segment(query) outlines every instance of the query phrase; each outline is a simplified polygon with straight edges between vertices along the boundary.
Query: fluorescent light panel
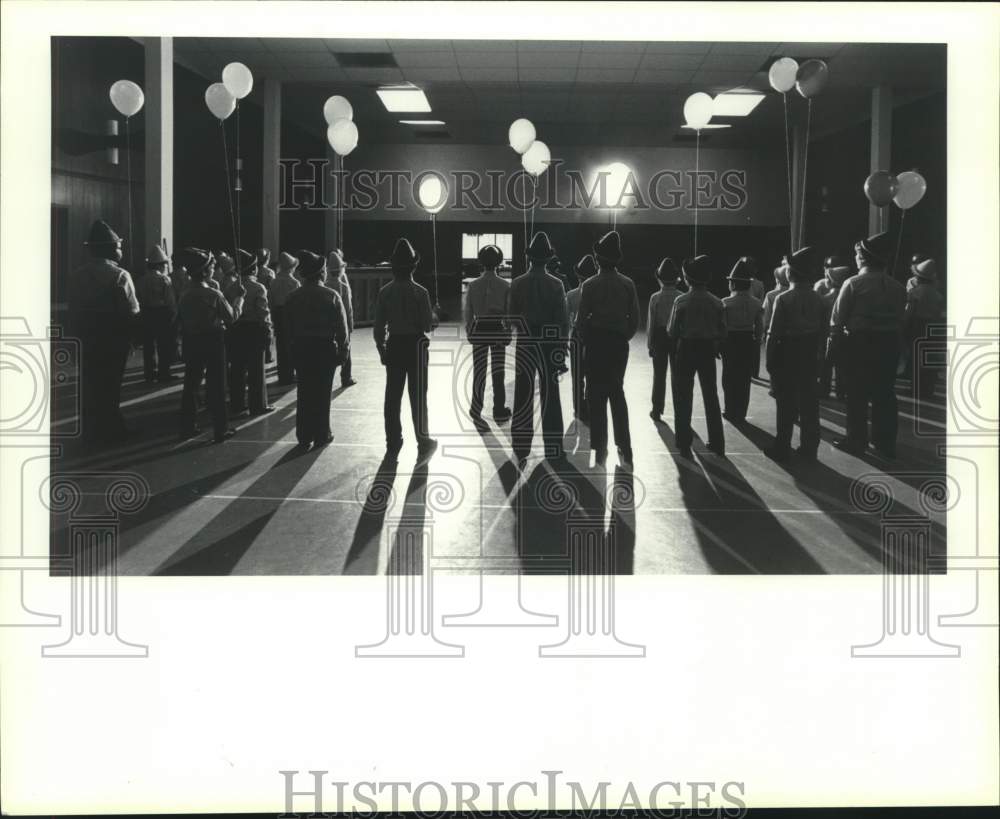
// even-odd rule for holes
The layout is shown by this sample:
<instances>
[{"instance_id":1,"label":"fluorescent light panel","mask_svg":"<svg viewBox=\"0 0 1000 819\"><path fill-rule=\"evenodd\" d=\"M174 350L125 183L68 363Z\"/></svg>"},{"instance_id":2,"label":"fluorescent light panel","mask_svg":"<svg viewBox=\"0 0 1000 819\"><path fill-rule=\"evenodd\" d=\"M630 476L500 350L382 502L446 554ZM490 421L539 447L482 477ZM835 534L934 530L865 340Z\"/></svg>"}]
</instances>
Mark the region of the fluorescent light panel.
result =
<instances>
[{"instance_id":1,"label":"fluorescent light panel","mask_svg":"<svg viewBox=\"0 0 1000 819\"><path fill-rule=\"evenodd\" d=\"M702 130L727 129L733 127L729 124L710 123L701 127L701 131ZM682 128L692 130L700 130L688 125L683 125Z\"/></svg>"},{"instance_id":2,"label":"fluorescent light panel","mask_svg":"<svg viewBox=\"0 0 1000 819\"><path fill-rule=\"evenodd\" d=\"M749 115L764 98L764 94L748 93L724 93L714 97L713 110L713 116L727 116L740 117Z\"/></svg>"},{"instance_id":3,"label":"fluorescent light panel","mask_svg":"<svg viewBox=\"0 0 1000 819\"><path fill-rule=\"evenodd\" d=\"M432 110L423 91L417 88L381 88L376 91L387 111L394 113L426 113Z\"/></svg>"},{"instance_id":4,"label":"fluorescent light panel","mask_svg":"<svg viewBox=\"0 0 1000 819\"><path fill-rule=\"evenodd\" d=\"M400 124L409 125L423 125L442 126L446 124L444 121L438 120L399 120Z\"/></svg>"}]
</instances>

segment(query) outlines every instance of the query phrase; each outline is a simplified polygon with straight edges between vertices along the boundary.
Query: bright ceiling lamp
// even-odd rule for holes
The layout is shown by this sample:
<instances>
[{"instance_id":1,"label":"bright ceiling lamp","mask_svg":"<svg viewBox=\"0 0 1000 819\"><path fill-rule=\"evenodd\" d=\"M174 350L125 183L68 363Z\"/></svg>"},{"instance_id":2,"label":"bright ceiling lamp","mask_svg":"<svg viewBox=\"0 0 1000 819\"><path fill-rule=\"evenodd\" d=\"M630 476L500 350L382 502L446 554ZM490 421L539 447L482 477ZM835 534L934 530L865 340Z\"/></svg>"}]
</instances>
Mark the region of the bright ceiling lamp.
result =
<instances>
[{"instance_id":1,"label":"bright ceiling lamp","mask_svg":"<svg viewBox=\"0 0 1000 819\"><path fill-rule=\"evenodd\" d=\"M376 91L387 111L394 113L425 113L430 112L431 108L423 90L412 86L390 86L377 89Z\"/></svg>"},{"instance_id":2,"label":"bright ceiling lamp","mask_svg":"<svg viewBox=\"0 0 1000 819\"><path fill-rule=\"evenodd\" d=\"M400 124L409 125L418 125L441 126L447 124L441 120L399 120Z\"/></svg>"},{"instance_id":3,"label":"bright ceiling lamp","mask_svg":"<svg viewBox=\"0 0 1000 819\"><path fill-rule=\"evenodd\" d=\"M741 117L749 115L764 98L763 94L753 92L747 93L721 93L713 99L713 116L722 116Z\"/></svg>"},{"instance_id":4,"label":"bright ceiling lamp","mask_svg":"<svg viewBox=\"0 0 1000 819\"><path fill-rule=\"evenodd\" d=\"M731 124L710 123L700 127L700 130L723 129L732 128ZM690 125L683 125L681 128L691 130L699 130Z\"/></svg>"}]
</instances>

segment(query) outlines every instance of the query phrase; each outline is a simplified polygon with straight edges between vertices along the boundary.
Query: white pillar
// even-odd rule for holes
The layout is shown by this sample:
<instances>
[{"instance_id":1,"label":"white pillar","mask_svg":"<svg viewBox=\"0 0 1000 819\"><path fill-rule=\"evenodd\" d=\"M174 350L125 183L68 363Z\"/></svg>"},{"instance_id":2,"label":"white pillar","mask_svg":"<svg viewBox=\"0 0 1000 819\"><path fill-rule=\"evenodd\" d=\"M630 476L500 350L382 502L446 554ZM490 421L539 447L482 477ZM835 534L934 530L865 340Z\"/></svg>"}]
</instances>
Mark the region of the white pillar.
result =
<instances>
[{"instance_id":1,"label":"white pillar","mask_svg":"<svg viewBox=\"0 0 1000 819\"><path fill-rule=\"evenodd\" d=\"M131 249L135 260L144 259L151 246L165 239L169 252L173 253L173 129L174 125L173 106L173 42L171 37L145 38L145 101L144 110L145 132L145 230L143 247Z\"/></svg>"},{"instance_id":2,"label":"white pillar","mask_svg":"<svg viewBox=\"0 0 1000 819\"><path fill-rule=\"evenodd\" d=\"M891 171L892 101L892 88L884 85L872 88L870 174L880 170ZM869 205L869 236L884 231L889 228L887 209Z\"/></svg>"},{"instance_id":3,"label":"white pillar","mask_svg":"<svg viewBox=\"0 0 1000 819\"><path fill-rule=\"evenodd\" d=\"M269 249L275 259L280 251L280 216L278 205L280 198L281 170L280 164L281 152L281 81L268 77L263 80L263 172L262 187L263 205L262 246Z\"/></svg>"}]
</instances>

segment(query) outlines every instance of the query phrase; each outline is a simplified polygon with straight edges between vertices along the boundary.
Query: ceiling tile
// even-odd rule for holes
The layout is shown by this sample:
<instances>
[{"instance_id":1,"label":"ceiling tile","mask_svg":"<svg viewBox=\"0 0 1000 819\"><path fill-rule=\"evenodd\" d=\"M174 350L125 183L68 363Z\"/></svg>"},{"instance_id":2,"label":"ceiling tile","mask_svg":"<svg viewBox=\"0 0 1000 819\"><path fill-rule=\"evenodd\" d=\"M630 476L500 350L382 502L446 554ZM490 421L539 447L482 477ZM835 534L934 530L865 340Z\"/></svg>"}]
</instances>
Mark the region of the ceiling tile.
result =
<instances>
[{"instance_id":1,"label":"ceiling tile","mask_svg":"<svg viewBox=\"0 0 1000 819\"><path fill-rule=\"evenodd\" d=\"M636 72L632 69L579 69L577 73L577 83L631 83Z\"/></svg>"},{"instance_id":2,"label":"ceiling tile","mask_svg":"<svg viewBox=\"0 0 1000 819\"><path fill-rule=\"evenodd\" d=\"M575 80L577 72L576 67L562 68L551 68L523 67L518 70L519 81L523 83L527 82L531 83L540 82L560 82L571 83Z\"/></svg>"},{"instance_id":3,"label":"ceiling tile","mask_svg":"<svg viewBox=\"0 0 1000 819\"><path fill-rule=\"evenodd\" d=\"M519 68L542 67L548 68L559 67L570 67L576 69L579 58L578 53L573 51L522 51L517 54L517 63Z\"/></svg>"},{"instance_id":4,"label":"ceiling tile","mask_svg":"<svg viewBox=\"0 0 1000 819\"><path fill-rule=\"evenodd\" d=\"M391 50L386 40L382 39L359 39L323 38L324 42L331 51L338 52L346 52L365 53L374 52L379 53L388 52Z\"/></svg>"},{"instance_id":5,"label":"ceiling tile","mask_svg":"<svg viewBox=\"0 0 1000 819\"><path fill-rule=\"evenodd\" d=\"M267 50L263 40L259 38L211 38L219 42L224 43L226 48L235 49L239 51L260 51Z\"/></svg>"},{"instance_id":6,"label":"ceiling tile","mask_svg":"<svg viewBox=\"0 0 1000 819\"><path fill-rule=\"evenodd\" d=\"M344 70L349 80L365 83L374 83L378 84L403 82L403 77L402 73L399 69L389 68L349 68Z\"/></svg>"},{"instance_id":7,"label":"ceiling tile","mask_svg":"<svg viewBox=\"0 0 1000 819\"><path fill-rule=\"evenodd\" d=\"M705 42L646 42L645 54L687 54L704 55L708 53L713 43Z\"/></svg>"},{"instance_id":8,"label":"ceiling tile","mask_svg":"<svg viewBox=\"0 0 1000 819\"><path fill-rule=\"evenodd\" d=\"M581 54L579 64L581 68L608 68L635 69L639 64L642 57L641 51L628 51L594 52L584 50Z\"/></svg>"},{"instance_id":9,"label":"ceiling tile","mask_svg":"<svg viewBox=\"0 0 1000 819\"><path fill-rule=\"evenodd\" d=\"M582 45L583 52L588 53L605 53L622 52L633 53L637 52L641 54L645 48L645 43L641 41L584 41Z\"/></svg>"},{"instance_id":10,"label":"ceiling tile","mask_svg":"<svg viewBox=\"0 0 1000 819\"><path fill-rule=\"evenodd\" d=\"M321 38L266 38L264 41L267 48L272 52L295 51L329 51L325 41Z\"/></svg>"},{"instance_id":11,"label":"ceiling tile","mask_svg":"<svg viewBox=\"0 0 1000 819\"><path fill-rule=\"evenodd\" d=\"M336 82L343 82L349 80L344 69L336 68L297 68L290 71L294 76L294 81L311 82L325 81Z\"/></svg>"},{"instance_id":12,"label":"ceiling tile","mask_svg":"<svg viewBox=\"0 0 1000 819\"><path fill-rule=\"evenodd\" d=\"M681 85L686 85L690 83L695 73L693 69L675 71L671 70L649 70L641 68L635 74L634 82L646 84Z\"/></svg>"},{"instance_id":13,"label":"ceiling tile","mask_svg":"<svg viewBox=\"0 0 1000 819\"><path fill-rule=\"evenodd\" d=\"M844 43L812 43L795 42L791 43L781 43L775 47L772 53L778 55L810 57L833 57L841 48Z\"/></svg>"},{"instance_id":14,"label":"ceiling tile","mask_svg":"<svg viewBox=\"0 0 1000 819\"><path fill-rule=\"evenodd\" d=\"M576 51L580 50L581 42L577 40L518 40L516 43L518 51L544 50L553 51L567 50Z\"/></svg>"},{"instance_id":15,"label":"ceiling tile","mask_svg":"<svg viewBox=\"0 0 1000 819\"><path fill-rule=\"evenodd\" d=\"M506 40L476 40L472 39L466 40L457 39L452 41L453 47L456 52L498 52L509 53L516 52L517 46L514 41Z\"/></svg>"},{"instance_id":16,"label":"ceiling tile","mask_svg":"<svg viewBox=\"0 0 1000 819\"><path fill-rule=\"evenodd\" d=\"M513 50L509 52L456 52L456 56L459 66L466 68L486 68L503 67L514 68L517 64L517 54Z\"/></svg>"},{"instance_id":17,"label":"ceiling tile","mask_svg":"<svg viewBox=\"0 0 1000 819\"><path fill-rule=\"evenodd\" d=\"M759 68L764 58L754 55L730 55L713 53L706 56L700 67L702 70L721 71L752 71Z\"/></svg>"},{"instance_id":18,"label":"ceiling tile","mask_svg":"<svg viewBox=\"0 0 1000 819\"><path fill-rule=\"evenodd\" d=\"M330 51L290 51L274 52L270 54L271 58L278 60L286 67L338 67L336 59Z\"/></svg>"},{"instance_id":19,"label":"ceiling tile","mask_svg":"<svg viewBox=\"0 0 1000 819\"><path fill-rule=\"evenodd\" d=\"M746 81L750 75L746 73L700 71L695 73L692 79L692 84L702 86L708 86L717 87L717 90L727 90L742 86Z\"/></svg>"},{"instance_id":20,"label":"ceiling tile","mask_svg":"<svg viewBox=\"0 0 1000 819\"><path fill-rule=\"evenodd\" d=\"M422 67L405 67L402 69L405 80L410 81L453 82L462 80L462 77L457 67L445 68L434 67L430 68Z\"/></svg>"},{"instance_id":21,"label":"ceiling tile","mask_svg":"<svg viewBox=\"0 0 1000 819\"><path fill-rule=\"evenodd\" d=\"M405 51L449 51L453 50L451 40L430 39L392 39L388 41L389 45L394 52Z\"/></svg>"},{"instance_id":22,"label":"ceiling tile","mask_svg":"<svg viewBox=\"0 0 1000 819\"><path fill-rule=\"evenodd\" d=\"M468 82L516 82L518 78L517 68L469 68L461 67L460 72L463 79Z\"/></svg>"},{"instance_id":23,"label":"ceiling tile","mask_svg":"<svg viewBox=\"0 0 1000 819\"><path fill-rule=\"evenodd\" d=\"M778 44L773 42L758 42L754 43L750 42L717 42L712 45L710 54L749 55L758 56L762 59L772 53L774 49Z\"/></svg>"},{"instance_id":24,"label":"ceiling tile","mask_svg":"<svg viewBox=\"0 0 1000 819\"><path fill-rule=\"evenodd\" d=\"M694 70L701 65L704 55L686 54L653 54L647 53L641 58L640 69Z\"/></svg>"},{"instance_id":25,"label":"ceiling tile","mask_svg":"<svg viewBox=\"0 0 1000 819\"><path fill-rule=\"evenodd\" d=\"M454 67L456 63L454 52L450 51L402 51L394 54L396 61L400 67Z\"/></svg>"}]
</instances>

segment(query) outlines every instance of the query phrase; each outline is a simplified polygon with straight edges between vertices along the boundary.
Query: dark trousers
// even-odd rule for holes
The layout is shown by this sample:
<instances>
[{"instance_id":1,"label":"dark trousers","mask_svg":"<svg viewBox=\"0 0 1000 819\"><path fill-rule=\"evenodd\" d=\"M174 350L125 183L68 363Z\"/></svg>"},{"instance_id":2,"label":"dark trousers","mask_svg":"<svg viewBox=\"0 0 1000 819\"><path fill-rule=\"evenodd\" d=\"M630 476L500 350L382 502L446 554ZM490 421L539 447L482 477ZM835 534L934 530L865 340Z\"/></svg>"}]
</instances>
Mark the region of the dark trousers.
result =
<instances>
[{"instance_id":1,"label":"dark trousers","mask_svg":"<svg viewBox=\"0 0 1000 819\"><path fill-rule=\"evenodd\" d=\"M840 363L840 353L837 347L828 345L825 337L821 342L819 388L820 397L827 397L834 383L836 387L836 395L840 398L844 397L846 391L845 376L844 371Z\"/></svg>"},{"instance_id":2,"label":"dark trousers","mask_svg":"<svg viewBox=\"0 0 1000 819\"><path fill-rule=\"evenodd\" d=\"M130 349L128 324L109 316L108 320L80 330L81 359L80 390L81 414L81 434L88 439L115 437L125 432L125 423L119 407L122 381Z\"/></svg>"},{"instance_id":3,"label":"dark trousers","mask_svg":"<svg viewBox=\"0 0 1000 819\"><path fill-rule=\"evenodd\" d=\"M579 335L574 330L571 337L570 346L570 363L572 386L573 415L585 423L589 423L589 408L587 392L586 363L586 350Z\"/></svg>"},{"instance_id":4,"label":"dark trousers","mask_svg":"<svg viewBox=\"0 0 1000 819\"><path fill-rule=\"evenodd\" d=\"M349 343L341 365L341 380L342 384L346 384L352 377L352 361L350 344Z\"/></svg>"},{"instance_id":5,"label":"dark trousers","mask_svg":"<svg viewBox=\"0 0 1000 819\"><path fill-rule=\"evenodd\" d=\"M501 343L473 344L472 350L473 356L473 386L470 411L478 416L483 410L488 358L493 392L493 406L494 414L506 407L505 368L505 346Z\"/></svg>"},{"instance_id":6,"label":"dark trousers","mask_svg":"<svg viewBox=\"0 0 1000 819\"><path fill-rule=\"evenodd\" d=\"M717 390L715 358L716 345L714 341L695 339L678 339L671 381L675 421L674 428L676 444L682 449L690 448L693 438L691 422L695 376L699 380L706 417L709 443L720 450L724 447L724 434Z\"/></svg>"},{"instance_id":7,"label":"dark trousers","mask_svg":"<svg viewBox=\"0 0 1000 819\"><path fill-rule=\"evenodd\" d=\"M753 378L760 378L760 367L762 355L761 354L761 341L759 340L755 342L755 348L753 358L753 363L752 367L753 371Z\"/></svg>"},{"instance_id":8,"label":"dark trousers","mask_svg":"<svg viewBox=\"0 0 1000 819\"><path fill-rule=\"evenodd\" d=\"M771 380L776 402L776 447L780 450L790 450L794 425L797 419L800 427L800 448L805 454L815 455L820 439L819 402L817 391L817 373L818 361L816 353L820 335L788 337L776 342Z\"/></svg>"},{"instance_id":9,"label":"dark trousers","mask_svg":"<svg viewBox=\"0 0 1000 819\"><path fill-rule=\"evenodd\" d=\"M211 333L185 335L183 339L183 352L185 364L180 426L183 433L192 432L196 426L198 392L204 377L206 384L207 403L212 419L215 436L220 438L227 428L227 418L225 401L226 351L222 330Z\"/></svg>"},{"instance_id":10,"label":"dark trousers","mask_svg":"<svg viewBox=\"0 0 1000 819\"><path fill-rule=\"evenodd\" d=\"M593 327L588 333L587 360L588 397L590 408L591 448L600 453L606 452L608 444L608 408L610 403L615 444L624 451L631 452L631 443L627 403L625 397L623 387L629 352L628 341L620 335Z\"/></svg>"},{"instance_id":11,"label":"dark trousers","mask_svg":"<svg viewBox=\"0 0 1000 819\"><path fill-rule=\"evenodd\" d=\"M278 383L283 385L290 384L295 380L295 369L292 351L292 341L288 333L285 314L285 306L272 306L271 311L275 340L275 349L277 364Z\"/></svg>"},{"instance_id":12,"label":"dark trousers","mask_svg":"<svg viewBox=\"0 0 1000 819\"><path fill-rule=\"evenodd\" d=\"M652 408L655 414L660 415L664 412L667 377L674 357L675 344L668 335L665 327L656 327L654 331L652 347L653 378L652 391Z\"/></svg>"},{"instance_id":13,"label":"dark trousers","mask_svg":"<svg viewBox=\"0 0 1000 819\"><path fill-rule=\"evenodd\" d=\"M296 338L291 345L297 374L296 435L298 442L303 445L326 442L330 435L330 410L333 382L338 361L337 343L331 339L315 338Z\"/></svg>"},{"instance_id":14,"label":"dark trousers","mask_svg":"<svg viewBox=\"0 0 1000 819\"><path fill-rule=\"evenodd\" d=\"M144 375L147 380L151 380L155 377L164 380L170 375L170 368L173 363L176 350L176 338L174 326L175 313L168 307L144 307L139 315L142 322Z\"/></svg>"},{"instance_id":15,"label":"dark trousers","mask_svg":"<svg viewBox=\"0 0 1000 819\"><path fill-rule=\"evenodd\" d=\"M245 322L237 322L229 329L229 376L230 402L232 411L238 413L249 408L251 413L261 412L267 405L267 394L265 380L265 363L264 359L266 328L259 323Z\"/></svg>"},{"instance_id":16,"label":"dark trousers","mask_svg":"<svg viewBox=\"0 0 1000 819\"><path fill-rule=\"evenodd\" d=\"M933 398L940 373L947 354L947 345L929 334L936 323L925 319L915 319L910 322L907 332L908 347L911 359L911 397L927 401Z\"/></svg>"},{"instance_id":17,"label":"dark trousers","mask_svg":"<svg viewBox=\"0 0 1000 819\"><path fill-rule=\"evenodd\" d=\"M512 423L512 441L514 452L519 456L527 456L531 449L533 436L535 382L537 377L542 415L542 431L545 450L547 455L558 455L562 453L563 419L556 375L563 351L557 340L542 340L541 332L532 334L534 338L518 338L515 349L515 390Z\"/></svg>"},{"instance_id":18,"label":"dark trousers","mask_svg":"<svg viewBox=\"0 0 1000 819\"><path fill-rule=\"evenodd\" d=\"M385 432L387 444L391 446L402 442L401 406L404 389L408 391L411 413L416 437L418 442L428 437L427 420L428 341L426 336L422 335L397 335L389 338L385 352L386 382L384 405Z\"/></svg>"},{"instance_id":19,"label":"dark trousers","mask_svg":"<svg viewBox=\"0 0 1000 819\"><path fill-rule=\"evenodd\" d=\"M754 339L753 330L729 331L722 350L722 382L725 412L730 419L740 421L745 419L749 404L751 381L755 355L759 355L760 347L759 342Z\"/></svg>"},{"instance_id":20,"label":"dark trousers","mask_svg":"<svg viewBox=\"0 0 1000 819\"><path fill-rule=\"evenodd\" d=\"M894 452L898 425L898 411L894 385L900 352L899 334L892 332L854 331L844 339L844 366L848 370L847 389L847 441L861 449L868 444L868 406L871 405L871 441L876 448L890 452Z\"/></svg>"}]
</instances>

